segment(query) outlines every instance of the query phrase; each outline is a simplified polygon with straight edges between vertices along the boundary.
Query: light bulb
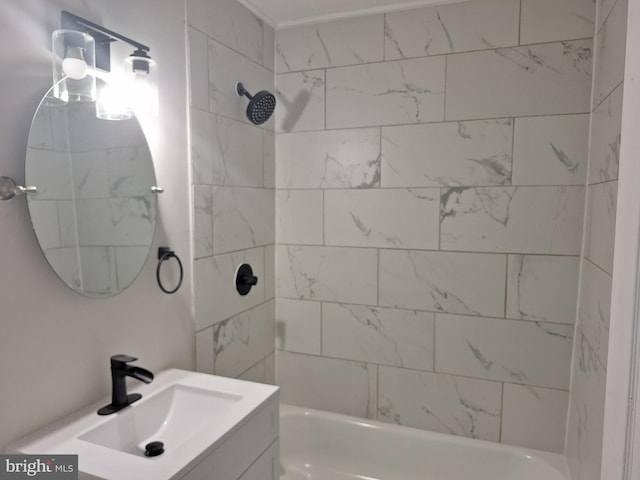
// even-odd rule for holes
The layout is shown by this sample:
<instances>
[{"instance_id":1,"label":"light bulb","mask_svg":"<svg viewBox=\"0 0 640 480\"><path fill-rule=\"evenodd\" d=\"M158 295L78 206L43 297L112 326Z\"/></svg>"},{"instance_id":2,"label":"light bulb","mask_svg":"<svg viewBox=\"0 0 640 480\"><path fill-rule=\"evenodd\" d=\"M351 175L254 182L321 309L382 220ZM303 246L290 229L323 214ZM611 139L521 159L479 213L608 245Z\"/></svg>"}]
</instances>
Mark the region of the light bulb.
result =
<instances>
[{"instance_id":1,"label":"light bulb","mask_svg":"<svg viewBox=\"0 0 640 480\"><path fill-rule=\"evenodd\" d=\"M83 56L81 47L69 47L67 54L62 63L62 68L65 74L70 78L74 80L82 80L87 74L88 68Z\"/></svg>"},{"instance_id":2,"label":"light bulb","mask_svg":"<svg viewBox=\"0 0 640 480\"><path fill-rule=\"evenodd\" d=\"M158 112L158 91L155 76L155 71L156 63L145 52L137 50L134 54L124 59L124 70L128 78L128 83L129 105L131 110L134 115L153 116L157 116Z\"/></svg>"}]
</instances>

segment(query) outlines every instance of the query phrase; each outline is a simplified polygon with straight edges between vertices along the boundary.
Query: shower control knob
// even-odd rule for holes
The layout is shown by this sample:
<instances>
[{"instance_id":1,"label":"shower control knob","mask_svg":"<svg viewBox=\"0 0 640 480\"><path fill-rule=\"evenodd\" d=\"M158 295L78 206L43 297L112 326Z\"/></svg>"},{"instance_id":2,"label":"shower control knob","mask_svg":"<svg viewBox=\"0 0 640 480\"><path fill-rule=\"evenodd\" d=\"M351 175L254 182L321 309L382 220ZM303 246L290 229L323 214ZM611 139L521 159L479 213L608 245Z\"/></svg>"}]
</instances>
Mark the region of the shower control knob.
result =
<instances>
[{"instance_id":1,"label":"shower control knob","mask_svg":"<svg viewBox=\"0 0 640 480\"><path fill-rule=\"evenodd\" d=\"M258 281L257 277L253 275L252 267L248 264L243 264L239 266L236 272L236 276L235 281L236 289L240 295L247 295L250 291L253 286L257 285Z\"/></svg>"}]
</instances>

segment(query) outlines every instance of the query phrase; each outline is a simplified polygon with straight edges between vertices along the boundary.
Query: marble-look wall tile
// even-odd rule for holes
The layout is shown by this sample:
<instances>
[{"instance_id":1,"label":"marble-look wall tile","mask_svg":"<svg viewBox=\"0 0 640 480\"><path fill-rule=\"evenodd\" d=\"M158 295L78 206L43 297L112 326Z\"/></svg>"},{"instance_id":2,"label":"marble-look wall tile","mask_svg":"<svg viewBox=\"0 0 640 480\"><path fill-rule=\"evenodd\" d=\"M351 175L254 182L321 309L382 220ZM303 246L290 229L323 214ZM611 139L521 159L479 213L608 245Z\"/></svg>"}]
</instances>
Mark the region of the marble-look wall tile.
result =
<instances>
[{"instance_id":1,"label":"marble-look wall tile","mask_svg":"<svg viewBox=\"0 0 640 480\"><path fill-rule=\"evenodd\" d=\"M88 294L101 295L113 293L116 289L116 275L113 249L106 247L84 247L78 248L74 246L73 248L54 248L46 251L47 260L65 283L74 289L81 289Z\"/></svg>"},{"instance_id":2,"label":"marble-look wall tile","mask_svg":"<svg viewBox=\"0 0 640 480\"><path fill-rule=\"evenodd\" d=\"M209 78L208 55L208 44L206 35L199 31L189 26L188 31L189 67L189 81L190 103L191 107L195 107L204 110L209 110Z\"/></svg>"},{"instance_id":3,"label":"marble-look wall tile","mask_svg":"<svg viewBox=\"0 0 640 480\"><path fill-rule=\"evenodd\" d=\"M566 40L589 38L594 36L595 26L595 13L596 8L595 1L589 0L522 0L520 44L527 44Z\"/></svg>"},{"instance_id":4,"label":"marble-look wall tile","mask_svg":"<svg viewBox=\"0 0 640 480\"><path fill-rule=\"evenodd\" d=\"M548 323L438 314L436 318L436 347L435 369L440 372L501 381L568 390L574 326Z\"/></svg>"},{"instance_id":5,"label":"marble-look wall tile","mask_svg":"<svg viewBox=\"0 0 640 480\"><path fill-rule=\"evenodd\" d=\"M135 189L129 194L122 195L131 197L135 195L143 196L148 190L149 175L144 175L148 186L140 193L140 181L136 182L122 175L122 170L115 169L112 175L108 166L108 156L114 162L120 154L125 158L136 159L136 151L128 148L115 148L108 151L91 151L75 153L69 157L69 165L66 172L71 178L73 190L67 198L78 200L92 199L103 199L109 197L121 195L116 190L118 181L131 186ZM51 183L49 178L43 183Z\"/></svg>"},{"instance_id":6,"label":"marble-look wall tile","mask_svg":"<svg viewBox=\"0 0 640 480\"><path fill-rule=\"evenodd\" d=\"M117 283L116 265L114 248L99 246L91 246L77 248L77 263L80 268L80 282L79 289L90 295L94 294L101 295L112 293L117 291L116 287Z\"/></svg>"},{"instance_id":7,"label":"marble-look wall tile","mask_svg":"<svg viewBox=\"0 0 640 480\"><path fill-rule=\"evenodd\" d=\"M58 248L62 246L61 242L60 231L61 225L59 220L58 207L58 202L55 200L42 200L38 199L29 199L28 207L30 222L34 225L38 225L37 234L37 240L42 250L45 251L49 249Z\"/></svg>"},{"instance_id":8,"label":"marble-look wall tile","mask_svg":"<svg viewBox=\"0 0 640 480\"><path fill-rule=\"evenodd\" d=\"M599 105L624 79L628 0L618 0L596 38L595 48L597 61L594 68L593 105Z\"/></svg>"},{"instance_id":9,"label":"marble-look wall tile","mask_svg":"<svg viewBox=\"0 0 640 480\"><path fill-rule=\"evenodd\" d=\"M559 187L544 187L515 187L457 188L443 189L441 205L441 248L452 250L575 255L580 254L580 239L582 232L582 217L585 188L577 186Z\"/></svg>"},{"instance_id":10,"label":"marble-look wall tile","mask_svg":"<svg viewBox=\"0 0 640 480\"><path fill-rule=\"evenodd\" d=\"M248 381L268 384L273 385L275 384L275 359L276 353L275 351L265 358L248 369L237 377L239 379Z\"/></svg>"},{"instance_id":11,"label":"marble-look wall tile","mask_svg":"<svg viewBox=\"0 0 640 480\"><path fill-rule=\"evenodd\" d=\"M583 261L580 303L578 310L579 326L584 336L593 349L601 364L606 368L607 364L611 297L612 277L586 259Z\"/></svg>"},{"instance_id":12,"label":"marble-look wall tile","mask_svg":"<svg viewBox=\"0 0 640 480\"><path fill-rule=\"evenodd\" d=\"M276 340L278 349L292 352L321 355L321 303L314 301L295 300L280 298L277 301Z\"/></svg>"},{"instance_id":13,"label":"marble-look wall tile","mask_svg":"<svg viewBox=\"0 0 640 480\"><path fill-rule=\"evenodd\" d=\"M587 217L586 236L584 250L585 257L608 273L612 275L615 234L615 225L617 201L617 180L594 185L589 187L587 206Z\"/></svg>"},{"instance_id":14,"label":"marble-look wall tile","mask_svg":"<svg viewBox=\"0 0 640 480\"><path fill-rule=\"evenodd\" d=\"M376 128L285 134L279 134L276 147L277 153L276 184L278 188L367 188L380 186L380 130Z\"/></svg>"},{"instance_id":15,"label":"marble-look wall tile","mask_svg":"<svg viewBox=\"0 0 640 480\"><path fill-rule=\"evenodd\" d=\"M193 237L194 245L194 255L196 259L208 256L213 255L213 208L211 187L207 186L193 185L194 205L194 233Z\"/></svg>"},{"instance_id":16,"label":"marble-look wall tile","mask_svg":"<svg viewBox=\"0 0 640 480\"><path fill-rule=\"evenodd\" d=\"M275 244L266 246L264 250L265 265L264 270L265 274L263 283L264 289L265 300L269 300L276 297L275 290L276 285L275 262Z\"/></svg>"},{"instance_id":17,"label":"marble-look wall tile","mask_svg":"<svg viewBox=\"0 0 640 480\"><path fill-rule=\"evenodd\" d=\"M66 209L59 203L60 232L63 246L81 245L86 246L136 246L147 245L153 237L155 226L151 221L150 202L144 198L123 198L119 199L91 199L76 201ZM108 218L112 221L98 224L89 220L94 218Z\"/></svg>"},{"instance_id":18,"label":"marble-look wall tile","mask_svg":"<svg viewBox=\"0 0 640 480\"><path fill-rule=\"evenodd\" d=\"M277 352L273 353L263 360L265 377L265 383L273 385L276 385L276 364Z\"/></svg>"},{"instance_id":19,"label":"marble-look wall tile","mask_svg":"<svg viewBox=\"0 0 640 480\"><path fill-rule=\"evenodd\" d=\"M48 150L39 150L29 148L29 161L42 167L35 169L29 169L29 183L38 186L37 200L68 200L73 197L74 187L72 183L72 178L69 173L72 168L71 156L67 153ZM102 191L106 191L106 184Z\"/></svg>"},{"instance_id":20,"label":"marble-look wall tile","mask_svg":"<svg viewBox=\"0 0 640 480\"><path fill-rule=\"evenodd\" d=\"M572 387L570 401L566 455L572 477L581 480L600 480L602 451L606 373L587 341L581 334L576 344L576 360L574 364Z\"/></svg>"},{"instance_id":21,"label":"marble-look wall tile","mask_svg":"<svg viewBox=\"0 0 640 480\"><path fill-rule=\"evenodd\" d=\"M280 298L308 299L361 304L376 304L378 283L377 274L377 252L372 249L329 247L277 246L277 291Z\"/></svg>"},{"instance_id":22,"label":"marble-look wall tile","mask_svg":"<svg viewBox=\"0 0 640 480\"><path fill-rule=\"evenodd\" d=\"M284 29L278 31L276 41L276 69L277 73L368 63L383 60L383 15L373 15Z\"/></svg>"},{"instance_id":23,"label":"marble-look wall tile","mask_svg":"<svg viewBox=\"0 0 640 480\"><path fill-rule=\"evenodd\" d=\"M188 20L189 24L225 45L246 56L256 62L262 63L264 57L263 40L264 23L239 2L235 0L189 0L187 11Z\"/></svg>"},{"instance_id":24,"label":"marble-look wall tile","mask_svg":"<svg viewBox=\"0 0 640 480\"><path fill-rule=\"evenodd\" d=\"M264 183L264 147L262 130L254 126L249 125L195 109L191 109L192 124L191 147L193 178L195 184L262 187Z\"/></svg>"},{"instance_id":25,"label":"marble-look wall tile","mask_svg":"<svg viewBox=\"0 0 640 480\"><path fill-rule=\"evenodd\" d=\"M595 109L592 115L592 122L590 152L589 184L612 180L617 180L618 176L621 136L622 104L623 96L623 85L621 84L612 94Z\"/></svg>"},{"instance_id":26,"label":"marble-look wall tile","mask_svg":"<svg viewBox=\"0 0 640 480\"><path fill-rule=\"evenodd\" d=\"M249 124L246 113L248 99L237 94L236 85L238 81L242 81L246 89L253 94L261 90L267 90L272 91L274 84L273 73L263 66L232 50L213 39L209 39L208 44L209 64L209 111ZM274 120L271 119L262 125L269 130L274 130Z\"/></svg>"},{"instance_id":27,"label":"marble-look wall tile","mask_svg":"<svg viewBox=\"0 0 640 480\"><path fill-rule=\"evenodd\" d=\"M599 33L604 23L610 14L613 7L616 4L617 0L596 0L597 7L596 8L596 33Z\"/></svg>"},{"instance_id":28,"label":"marble-look wall tile","mask_svg":"<svg viewBox=\"0 0 640 480\"><path fill-rule=\"evenodd\" d=\"M382 187L394 187L500 185L510 184L511 178L511 171L513 140L513 119L500 119L498 120L487 120L387 127L382 128Z\"/></svg>"},{"instance_id":29,"label":"marble-look wall tile","mask_svg":"<svg viewBox=\"0 0 640 480\"><path fill-rule=\"evenodd\" d=\"M326 128L342 128L429 122L444 120L445 80L445 57L431 57L338 68L327 70Z\"/></svg>"},{"instance_id":30,"label":"marble-look wall tile","mask_svg":"<svg viewBox=\"0 0 640 480\"><path fill-rule=\"evenodd\" d=\"M380 282L379 305L400 308L417 309L444 312L498 316L504 316L506 264L506 258L502 255L415 251L380 250Z\"/></svg>"},{"instance_id":31,"label":"marble-look wall tile","mask_svg":"<svg viewBox=\"0 0 640 480\"><path fill-rule=\"evenodd\" d=\"M149 165L154 164L148 147L131 147L107 149L104 161L108 180L108 189L110 197L135 196L145 196L149 190L151 180L156 180L154 172L150 171ZM83 190L79 190L87 199L85 189L94 190L94 186L89 184L87 180L82 179ZM94 182L102 188L105 179L93 179ZM98 159L105 153L99 152ZM80 156L80 162L84 161L84 157ZM100 163L104 160L96 160ZM92 171L90 175L96 175ZM90 195L96 195L93 191ZM99 172L102 167L98 167Z\"/></svg>"},{"instance_id":32,"label":"marble-look wall tile","mask_svg":"<svg viewBox=\"0 0 640 480\"><path fill-rule=\"evenodd\" d=\"M254 288L245 296L241 296L237 293L234 280L236 270L242 263L249 263L253 268L254 274L260 279L265 278L264 259L263 247L229 254L225 254L196 260L194 266L194 288L195 322L196 330L200 330L229 318L264 302L264 288Z\"/></svg>"},{"instance_id":33,"label":"marble-look wall tile","mask_svg":"<svg viewBox=\"0 0 640 480\"><path fill-rule=\"evenodd\" d=\"M131 285L136 279L140 273L141 263L141 259L146 257L150 251L149 246L127 246L113 247L116 273L116 282L118 286L117 292L123 290ZM178 268L174 268L172 272L166 272L166 277L163 273L164 279L168 278L172 285L177 285L179 278Z\"/></svg>"},{"instance_id":34,"label":"marble-look wall tile","mask_svg":"<svg viewBox=\"0 0 640 480\"><path fill-rule=\"evenodd\" d=\"M569 393L564 390L556 390L505 383L504 388L501 436L502 443L541 450L560 454L564 454L565 425L569 398Z\"/></svg>"},{"instance_id":35,"label":"marble-look wall tile","mask_svg":"<svg viewBox=\"0 0 640 480\"><path fill-rule=\"evenodd\" d=\"M278 132L308 131L325 129L325 70L311 70L310 71L280 74L275 77L277 102L275 112L276 123Z\"/></svg>"},{"instance_id":36,"label":"marble-look wall tile","mask_svg":"<svg viewBox=\"0 0 640 480\"><path fill-rule=\"evenodd\" d=\"M512 185L584 185L586 180L589 142L589 121L590 117L587 113L577 115L565 115L517 118L515 122Z\"/></svg>"},{"instance_id":37,"label":"marble-look wall tile","mask_svg":"<svg viewBox=\"0 0 640 480\"><path fill-rule=\"evenodd\" d=\"M512 318L558 323L574 324L576 315L576 308L578 287L579 257L515 255L510 255L508 266L507 297L507 317Z\"/></svg>"},{"instance_id":38,"label":"marble-look wall tile","mask_svg":"<svg viewBox=\"0 0 640 480\"><path fill-rule=\"evenodd\" d=\"M263 186L266 188L275 188L276 182L276 144L275 133L267 130L263 130L263 157L264 165L263 169L264 181Z\"/></svg>"},{"instance_id":39,"label":"marble-look wall tile","mask_svg":"<svg viewBox=\"0 0 640 480\"><path fill-rule=\"evenodd\" d=\"M64 283L75 289L81 288L82 284L80 280L80 274L77 263L78 254L78 250L75 246L71 248L58 248L50 249L45 252L47 256L47 261L62 280L64 277Z\"/></svg>"},{"instance_id":40,"label":"marble-look wall tile","mask_svg":"<svg viewBox=\"0 0 640 480\"><path fill-rule=\"evenodd\" d=\"M324 193L325 245L394 248L437 249L439 241L439 207L440 201L439 188L418 188L412 189L331 190Z\"/></svg>"},{"instance_id":41,"label":"marble-look wall tile","mask_svg":"<svg viewBox=\"0 0 640 480\"><path fill-rule=\"evenodd\" d=\"M275 191L259 188L222 187L213 187L212 201L213 205L213 223L214 253L218 254L271 244L275 242Z\"/></svg>"},{"instance_id":42,"label":"marble-look wall tile","mask_svg":"<svg viewBox=\"0 0 640 480\"><path fill-rule=\"evenodd\" d=\"M464 2L385 14L385 58L386 60L498 48L499 47L514 46L518 44L519 13L519 0L475 0L471 2Z\"/></svg>"},{"instance_id":43,"label":"marble-look wall tile","mask_svg":"<svg viewBox=\"0 0 640 480\"><path fill-rule=\"evenodd\" d=\"M278 366L277 383L280 387L280 398L283 403L336 412L366 418L374 418L376 410L377 380L377 366L364 363L284 352L278 352L277 357Z\"/></svg>"},{"instance_id":44,"label":"marble-look wall tile","mask_svg":"<svg viewBox=\"0 0 640 480\"><path fill-rule=\"evenodd\" d=\"M433 370L434 336L434 314L427 312L340 304L324 303L322 307L322 353L326 356L422 370Z\"/></svg>"},{"instance_id":45,"label":"marble-look wall tile","mask_svg":"<svg viewBox=\"0 0 640 480\"><path fill-rule=\"evenodd\" d=\"M261 383L265 383L265 366L264 361L260 361L246 370L236 377L236 378L247 381Z\"/></svg>"},{"instance_id":46,"label":"marble-look wall tile","mask_svg":"<svg viewBox=\"0 0 640 480\"><path fill-rule=\"evenodd\" d=\"M90 151L100 151L115 148L140 147L144 140L139 127L131 128L139 123L135 118L114 122L110 126L106 135L103 129L95 128L95 122L86 122L86 110L78 108L72 109L54 107L50 107L52 149L55 151L76 153ZM66 132L73 131L74 135L70 137Z\"/></svg>"},{"instance_id":47,"label":"marble-look wall tile","mask_svg":"<svg viewBox=\"0 0 640 480\"><path fill-rule=\"evenodd\" d=\"M214 374L214 342L213 327L210 327L195 333L195 340L196 366L196 371L201 373Z\"/></svg>"},{"instance_id":48,"label":"marble-look wall tile","mask_svg":"<svg viewBox=\"0 0 640 480\"><path fill-rule=\"evenodd\" d=\"M288 244L323 245L323 190L278 190L276 194L276 236L278 244Z\"/></svg>"},{"instance_id":49,"label":"marble-look wall tile","mask_svg":"<svg viewBox=\"0 0 640 480\"><path fill-rule=\"evenodd\" d=\"M275 347L273 341L275 337L275 301L270 301L234 317L218 323L213 326L214 348L214 374L230 377L236 377L273 352Z\"/></svg>"},{"instance_id":50,"label":"marble-look wall tile","mask_svg":"<svg viewBox=\"0 0 640 480\"><path fill-rule=\"evenodd\" d=\"M493 441L499 441L502 384L495 382L391 367L379 366L379 381L378 420L418 428L450 434Z\"/></svg>"},{"instance_id":51,"label":"marble-look wall tile","mask_svg":"<svg viewBox=\"0 0 640 480\"><path fill-rule=\"evenodd\" d=\"M266 68L272 72L276 71L275 70L275 30L270 26L264 23L263 34L263 56L262 63Z\"/></svg>"},{"instance_id":52,"label":"marble-look wall tile","mask_svg":"<svg viewBox=\"0 0 640 480\"><path fill-rule=\"evenodd\" d=\"M588 113L590 105L592 49L592 40L574 41L551 43L470 53L456 54L447 57L446 120L577 113Z\"/></svg>"}]
</instances>

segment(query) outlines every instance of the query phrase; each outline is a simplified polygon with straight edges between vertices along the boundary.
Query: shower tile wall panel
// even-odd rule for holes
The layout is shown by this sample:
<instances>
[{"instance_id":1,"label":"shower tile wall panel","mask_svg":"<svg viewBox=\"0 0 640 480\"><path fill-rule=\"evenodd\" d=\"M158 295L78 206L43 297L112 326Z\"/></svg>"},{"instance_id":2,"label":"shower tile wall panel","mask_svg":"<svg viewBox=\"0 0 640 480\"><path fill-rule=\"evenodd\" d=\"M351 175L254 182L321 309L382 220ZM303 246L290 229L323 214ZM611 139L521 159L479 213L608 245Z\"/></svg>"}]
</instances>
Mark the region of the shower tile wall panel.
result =
<instances>
[{"instance_id":1,"label":"shower tile wall panel","mask_svg":"<svg viewBox=\"0 0 640 480\"><path fill-rule=\"evenodd\" d=\"M506 119L452 122L410 126L382 127L382 156L381 169L382 187L429 187L471 185L501 185L510 184L512 175L513 121L510 117Z\"/></svg>"},{"instance_id":2,"label":"shower tile wall panel","mask_svg":"<svg viewBox=\"0 0 640 480\"><path fill-rule=\"evenodd\" d=\"M371 418L375 416L377 408L376 404L378 387L378 365L354 361L280 351L278 355L277 383L280 387L280 394L283 401L290 404L299 405L367 418Z\"/></svg>"},{"instance_id":3,"label":"shower tile wall panel","mask_svg":"<svg viewBox=\"0 0 640 480\"><path fill-rule=\"evenodd\" d=\"M592 115L593 125L591 143L591 161L589 173L589 183L593 184L610 180L618 179L621 128L623 86L621 83L601 104L597 106Z\"/></svg>"},{"instance_id":4,"label":"shower tile wall panel","mask_svg":"<svg viewBox=\"0 0 640 480\"><path fill-rule=\"evenodd\" d=\"M480 50L491 48L514 46L518 44L519 0L478 0L469 5L445 5L387 14L385 18L385 59L388 60Z\"/></svg>"},{"instance_id":5,"label":"shower tile wall panel","mask_svg":"<svg viewBox=\"0 0 640 480\"><path fill-rule=\"evenodd\" d=\"M508 261L507 293L506 314L508 318L521 319L556 323L573 324L575 320L576 301L578 286L579 258L570 256L510 255Z\"/></svg>"},{"instance_id":6,"label":"shower tile wall panel","mask_svg":"<svg viewBox=\"0 0 640 480\"><path fill-rule=\"evenodd\" d=\"M611 301L611 291L620 143L627 13L628 0L597 0L598 16L595 49L592 122L590 138L586 220L582 258L580 302L578 308L578 322L575 340L566 452L573 480L599 480L602 454L602 438L609 332L609 316Z\"/></svg>"},{"instance_id":7,"label":"shower tile wall panel","mask_svg":"<svg viewBox=\"0 0 640 480\"><path fill-rule=\"evenodd\" d=\"M383 25L384 19L383 15L377 15L317 24L311 27L302 27L286 29L278 32L276 48L276 68L278 72L290 72L382 61L383 57L382 47L384 40Z\"/></svg>"},{"instance_id":8,"label":"shower tile wall panel","mask_svg":"<svg viewBox=\"0 0 640 480\"><path fill-rule=\"evenodd\" d=\"M590 105L592 54L592 40L578 40L574 41L556 42L450 55L447 60L446 120L577 113L588 113Z\"/></svg>"},{"instance_id":9,"label":"shower tile wall panel","mask_svg":"<svg viewBox=\"0 0 640 480\"><path fill-rule=\"evenodd\" d=\"M569 40L577 38L591 38L594 34L595 24L595 2L591 0L522 0L522 18L520 36L521 43L526 44L556 40Z\"/></svg>"},{"instance_id":10,"label":"shower tile wall panel","mask_svg":"<svg viewBox=\"0 0 640 480\"><path fill-rule=\"evenodd\" d=\"M494 441L498 441L500 436L501 402L503 384L502 383L450 375L391 367L379 366L379 378L378 419L388 422L440 432Z\"/></svg>"},{"instance_id":11,"label":"shower tile wall panel","mask_svg":"<svg viewBox=\"0 0 640 480\"><path fill-rule=\"evenodd\" d=\"M187 0L190 73L190 135L194 209L193 213L195 261L194 278L197 370L209 373L273 383L275 379L275 149L274 119L259 127L250 123L245 114L248 100L237 95L234 84L241 80L252 94L260 90L274 91L274 31L235 0ZM237 267L244 262L251 264L259 282L247 296L240 296L235 289L234 278Z\"/></svg>"},{"instance_id":12,"label":"shower tile wall panel","mask_svg":"<svg viewBox=\"0 0 640 480\"><path fill-rule=\"evenodd\" d=\"M534 187L522 186L516 187L451 188L443 190L440 216L441 247L450 250L545 254L576 255L580 253L584 200L584 187L576 186L548 187Z\"/></svg>"},{"instance_id":13,"label":"shower tile wall panel","mask_svg":"<svg viewBox=\"0 0 640 480\"><path fill-rule=\"evenodd\" d=\"M389 250L379 251L379 305L401 308L419 309L428 311L504 317L506 264L506 256L500 255L411 250Z\"/></svg>"},{"instance_id":14,"label":"shower tile wall panel","mask_svg":"<svg viewBox=\"0 0 640 480\"><path fill-rule=\"evenodd\" d=\"M512 185L584 185L586 180L589 142L589 126L590 116L586 114L572 115L544 116L518 118L515 123L514 138L514 160L512 180Z\"/></svg>"},{"instance_id":15,"label":"shower tile wall panel","mask_svg":"<svg viewBox=\"0 0 640 480\"><path fill-rule=\"evenodd\" d=\"M445 56L394 61L331 69L327 69L326 84L326 128L342 128L444 121Z\"/></svg>"},{"instance_id":16,"label":"shower tile wall panel","mask_svg":"<svg viewBox=\"0 0 640 480\"><path fill-rule=\"evenodd\" d=\"M297 27L276 32L276 216L278 380L284 402L356 414L432 430L562 452L576 308L587 173L595 8L590 0L479 0ZM602 299L584 306L582 315L591 322L589 336L602 338L603 325L596 315ZM609 127L596 141L606 152L617 123L603 109L600 122ZM584 288L598 289L606 281L599 270ZM593 237L592 251L603 251L608 235ZM612 157L600 167L608 179L615 171ZM601 199L594 197L593 218L602 218ZM618 108L613 97L610 110Z\"/></svg>"},{"instance_id":17,"label":"shower tile wall panel","mask_svg":"<svg viewBox=\"0 0 640 480\"><path fill-rule=\"evenodd\" d=\"M325 70L311 70L279 75L276 84L277 103L275 116L278 132L307 131L324 129L325 124Z\"/></svg>"},{"instance_id":18,"label":"shower tile wall panel","mask_svg":"<svg viewBox=\"0 0 640 480\"><path fill-rule=\"evenodd\" d=\"M598 105L623 81L625 60L626 27L628 0L617 0L606 21L598 33L596 45L596 64L594 68L593 102Z\"/></svg>"},{"instance_id":19,"label":"shower tile wall panel","mask_svg":"<svg viewBox=\"0 0 640 480\"><path fill-rule=\"evenodd\" d=\"M503 424L501 432L502 441L510 444L545 450L564 451L566 417L569 396L567 391L511 384L507 383L504 387L503 398Z\"/></svg>"}]
</instances>

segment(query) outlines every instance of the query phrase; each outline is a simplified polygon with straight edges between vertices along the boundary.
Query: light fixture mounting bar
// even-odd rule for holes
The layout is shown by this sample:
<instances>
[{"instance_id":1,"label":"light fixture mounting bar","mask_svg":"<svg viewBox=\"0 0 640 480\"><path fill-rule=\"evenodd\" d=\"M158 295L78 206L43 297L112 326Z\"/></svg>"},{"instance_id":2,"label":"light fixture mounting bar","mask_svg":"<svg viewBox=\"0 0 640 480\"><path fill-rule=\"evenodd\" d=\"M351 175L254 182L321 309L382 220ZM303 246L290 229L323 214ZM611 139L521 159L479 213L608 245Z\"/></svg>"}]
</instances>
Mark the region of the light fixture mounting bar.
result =
<instances>
[{"instance_id":1,"label":"light fixture mounting bar","mask_svg":"<svg viewBox=\"0 0 640 480\"><path fill-rule=\"evenodd\" d=\"M110 71L110 43L117 40L122 41L134 47L139 50L149 53L151 48L136 41L99 25L69 12L63 10L61 13L61 28L66 29L75 30L84 32L94 37L96 45L96 67L106 71Z\"/></svg>"}]
</instances>

